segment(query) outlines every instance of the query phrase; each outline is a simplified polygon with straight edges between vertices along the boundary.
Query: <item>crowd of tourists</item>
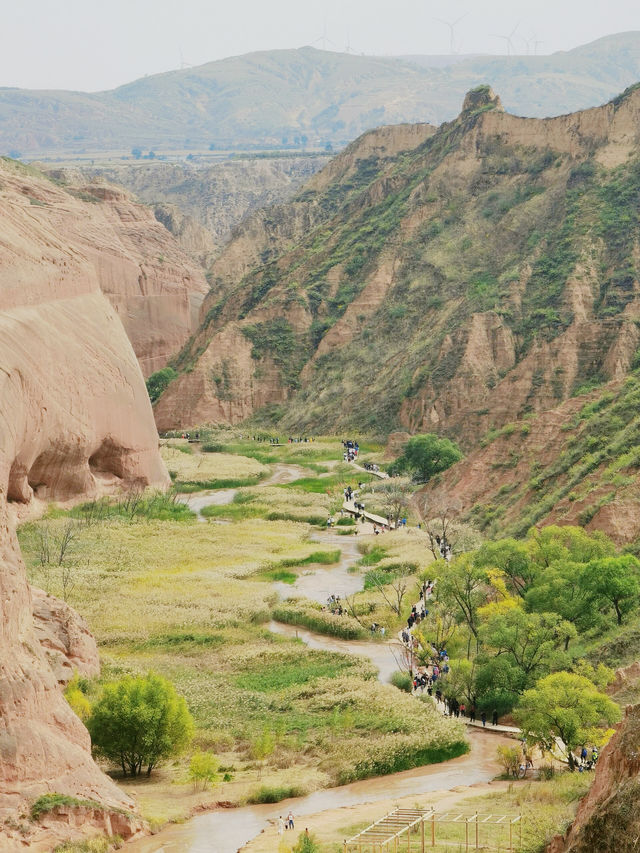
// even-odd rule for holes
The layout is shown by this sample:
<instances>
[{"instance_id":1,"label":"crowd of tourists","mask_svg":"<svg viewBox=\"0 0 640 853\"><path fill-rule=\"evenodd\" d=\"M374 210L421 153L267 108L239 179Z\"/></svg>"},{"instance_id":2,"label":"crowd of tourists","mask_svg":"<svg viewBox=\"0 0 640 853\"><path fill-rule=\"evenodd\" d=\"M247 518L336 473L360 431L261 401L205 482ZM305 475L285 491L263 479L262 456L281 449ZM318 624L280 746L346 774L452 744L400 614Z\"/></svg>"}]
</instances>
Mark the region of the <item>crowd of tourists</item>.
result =
<instances>
[{"instance_id":1,"label":"crowd of tourists","mask_svg":"<svg viewBox=\"0 0 640 853\"><path fill-rule=\"evenodd\" d=\"M343 460L350 463L354 462L357 460L359 452L359 443L355 440L350 439L341 441L344 449L343 456Z\"/></svg>"}]
</instances>

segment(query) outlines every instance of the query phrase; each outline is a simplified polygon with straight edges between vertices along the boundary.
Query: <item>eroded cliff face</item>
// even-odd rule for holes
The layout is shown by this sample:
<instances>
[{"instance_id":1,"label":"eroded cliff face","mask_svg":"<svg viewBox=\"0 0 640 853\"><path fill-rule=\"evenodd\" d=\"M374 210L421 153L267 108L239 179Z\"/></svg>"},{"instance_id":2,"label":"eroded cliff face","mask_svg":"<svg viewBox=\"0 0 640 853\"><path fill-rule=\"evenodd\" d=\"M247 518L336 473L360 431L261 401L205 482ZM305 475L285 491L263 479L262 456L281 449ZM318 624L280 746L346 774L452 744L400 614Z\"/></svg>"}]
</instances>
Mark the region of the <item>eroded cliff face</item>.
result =
<instances>
[{"instance_id":1,"label":"eroded cliff face","mask_svg":"<svg viewBox=\"0 0 640 853\"><path fill-rule=\"evenodd\" d=\"M52 669L44 648L91 665L91 643L61 604L31 595L15 534L15 517L32 501L96 496L111 488L168 484L168 477L158 452L157 433L139 365L119 317L101 290L100 274L112 268L108 247L103 264L96 248L85 253L77 241L68 242L62 225L76 217L79 229L80 205L40 179L18 173L2 169L0 199L0 836L11 850L14 815L28 811L28 800L46 792L60 792L127 809L132 804L92 762L88 732L66 703L57 681L65 680L60 656ZM46 617L47 607L68 624L65 630L34 629L34 608L39 619ZM97 233L97 222L87 215L87 227Z\"/></svg>"},{"instance_id":2,"label":"eroded cliff face","mask_svg":"<svg viewBox=\"0 0 640 853\"><path fill-rule=\"evenodd\" d=\"M213 287L202 306L200 329L176 363L185 372L165 393L155 409L160 427L189 427L200 421L237 422L266 403L288 402L282 426L333 431L351 426L382 433L398 429L444 432L472 450L487 431L524 416L554 409L587 382L620 380L629 371L638 345L640 231L632 200L637 192L640 150L640 89L632 90L604 107L546 120L520 118L506 113L489 87L479 87L466 98L460 118L435 130L424 125L384 128L363 136L316 174L290 204L264 210L241 225L213 268ZM232 327L252 343L250 364L246 344L234 333L235 345L224 351ZM218 367L224 358L227 376L239 376L238 383L220 383Z\"/></svg>"},{"instance_id":3,"label":"eroded cliff face","mask_svg":"<svg viewBox=\"0 0 640 853\"><path fill-rule=\"evenodd\" d=\"M0 160L0 181L4 200L11 198L14 205L26 205L33 219L93 265L100 287L117 312L131 342L145 376L162 367L196 329L199 309L208 288L203 271L179 244L177 240L155 217L152 209L135 202L125 190L102 183L86 181L81 174L53 172L54 182Z\"/></svg>"},{"instance_id":4,"label":"eroded cliff face","mask_svg":"<svg viewBox=\"0 0 640 853\"><path fill-rule=\"evenodd\" d=\"M637 806L640 789L640 705L627 706L625 717L599 758L593 784L585 798L581 802L574 820L564 837L558 835L547 847L547 853L628 853L638 850L638 838L640 831L640 817Z\"/></svg>"}]
</instances>

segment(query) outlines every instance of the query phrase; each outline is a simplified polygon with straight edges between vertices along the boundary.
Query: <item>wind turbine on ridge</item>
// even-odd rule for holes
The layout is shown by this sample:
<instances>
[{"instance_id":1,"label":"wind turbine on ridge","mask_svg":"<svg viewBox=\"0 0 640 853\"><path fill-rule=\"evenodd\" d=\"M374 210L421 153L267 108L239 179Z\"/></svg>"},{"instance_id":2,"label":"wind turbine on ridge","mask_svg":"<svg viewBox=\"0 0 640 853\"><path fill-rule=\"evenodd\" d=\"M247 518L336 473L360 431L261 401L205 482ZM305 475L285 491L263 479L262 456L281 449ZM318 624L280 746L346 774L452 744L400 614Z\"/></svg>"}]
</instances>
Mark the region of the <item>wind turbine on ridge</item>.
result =
<instances>
[{"instance_id":1,"label":"wind turbine on ridge","mask_svg":"<svg viewBox=\"0 0 640 853\"><path fill-rule=\"evenodd\" d=\"M507 52L507 56L511 56L515 54L513 38L521 22L518 22L513 29L508 35L491 34L493 37L504 40L506 45Z\"/></svg>"},{"instance_id":2,"label":"wind turbine on ridge","mask_svg":"<svg viewBox=\"0 0 640 853\"><path fill-rule=\"evenodd\" d=\"M454 21L449 21L444 19L438 18L433 19L448 27L450 32L450 53L451 55L455 54L455 28L464 18L468 16L469 12L466 12Z\"/></svg>"}]
</instances>

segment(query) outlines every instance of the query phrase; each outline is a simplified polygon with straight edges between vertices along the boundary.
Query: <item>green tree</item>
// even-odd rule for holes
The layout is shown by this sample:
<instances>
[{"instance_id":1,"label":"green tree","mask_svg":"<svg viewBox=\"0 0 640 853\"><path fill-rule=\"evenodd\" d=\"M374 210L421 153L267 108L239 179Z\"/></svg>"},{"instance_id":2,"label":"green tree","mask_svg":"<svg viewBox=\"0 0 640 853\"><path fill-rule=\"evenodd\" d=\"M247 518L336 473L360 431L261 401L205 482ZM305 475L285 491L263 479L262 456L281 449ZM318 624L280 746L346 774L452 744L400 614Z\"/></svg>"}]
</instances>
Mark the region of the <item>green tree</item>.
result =
<instances>
[{"instance_id":1,"label":"green tree","mask_svg":"<svg viewBox=\"0 0 640 853\"><path fill-rule=\"evenodd\" d=\"M554 613L527 613L519 607L513 607L508 610L494 612L481 627L480 636L484 649L495 657L504 656L522 675L517 682L528 686L539 677L549 671L558 657L558 645L577 635L575 627Z\"/></svg>"},{"instance_id":2,"label":"green tree","mask_svg":"<svg viewBox=\"0 0 640 853\"><path fill-rule=\"evenodd\" d=\"M438 576L435 591L437 601L454 615L458 623L466 624L473 636L478 640L479 624L478 609L486 603L487 591L487 576L485 570L475 565L471 554L465 554L456 558L442 569Z\"/></svg>"},{"instance_id":3,"label":"green tree","mask_svg":"<svg viewBox=\"0 0 640 853\"><path fill-rule=\"evenodd\" d=\"M446 438L441 438L434 434L429 433L415 436L409 439L403 453L395 462L392 467L392 473L409 473L418 483L426 483L434 476L448 468L464 457L455 443Z\"/></svg>"},{"instance_id":4,"label":"green tree","mask_svg":"<svg viewBox=\"0 0 640 853\"><path fill-rule=\"evenodd\" d=\"M618 625L622 625L623 617L638 605L640 561L632 555L628 554L616 557L607 557L589 562L585 567L582 574L582 583L592 598L596 605L603 609L614 609Z\"/></svg>"},{"instance_id":5,"label":"green tree","mask_svg":"<svg viewBox=\"0 0 640 853\"><path fill-rule=\"evenodd\" d=\"M615 555L615 548L611 540L604 534L599 531L590 534L582 528L573 526L567 526L549 525L541 529L533 528L529 531L526 543L533 562L539 567L543 569L560 560L581 563L585 563L601 557L611 556Z\"/></svg>"},{"instance_id":6,"label":"green tree","mask_svg":"<svg viewBox=\"0 0 640 853\"><path fill-rule=\"evenodd\" d=\"M525 598L527 605L532 611L547 612L554 611L583 630L587 630L595 625L598 615L591 605L589 593L582 582L583 564L564 559L559 559L538 573L535 584L527 591Z\"/></svg>"},{"instance_id":7,"label":"green tree","mask_svg":"<svg viewBox=\"0 0 640 853\"><path fill-rule=\"evenodd\" d=\"M220 779L218 772L219 763L215 755L208 752L198 751L192 755L189 767L189 777L197 791L199 786L203 791L210 785L216 784Z\"/></svg>"},{"instance_id":8,"label":"green tree","mask_svg":"<svg viewBox=\"0 0 640 853\"><path fill-rule=\"evenodd\" d=\"M170 682L154 673L143 677L128 677L105 685L102 694L94 706L87 723L94 747L98 753L122 768L124 775L138 776L145 764L147 768L147 776L161 760L179 753L188 746L193 734L193 722L184 699L178 695Z\"/></svg>"},{"instance_id":9,"label":"green tree","mask_svg":"<svg viewBox=\"0 0 640 853\"><path fill-rule=\"evenodd\" d=\"M574 751L586 744L601 745L605 736L605 726L610 725L620 719L620 710L616 703L603 693L586 677L566 672L559 672L544 677L532 688L524 692L513 714L529 742L535 743L547 750L552 750L557 746L561 751L571 770L575 770L576 763Z\"/></svg>"},{"instance_id":10,"label":"green tree","mask_svg":"<svg viewBox=\"0 0 640 853\"><path fill-rule=\"evenodd\" d=\"M512 591L519 595L524 596L534 581L535 575L535 567L524 544L513 539L504 539L485 543L475 552L474 561L478 567L500 569L507 577Z\"/></svg>"},{"instance_id":11,"label":"green tree","mask_svg":"<svg viewBox=\"0 0 640 853\"><path fill-rule=\"evenodd\" d=\"M161 395L172 381L179 375L172 367L165 367L160 370L153 373L146 381L146 386L151 402L155 402Z\"/></svg>"}]
</instances>

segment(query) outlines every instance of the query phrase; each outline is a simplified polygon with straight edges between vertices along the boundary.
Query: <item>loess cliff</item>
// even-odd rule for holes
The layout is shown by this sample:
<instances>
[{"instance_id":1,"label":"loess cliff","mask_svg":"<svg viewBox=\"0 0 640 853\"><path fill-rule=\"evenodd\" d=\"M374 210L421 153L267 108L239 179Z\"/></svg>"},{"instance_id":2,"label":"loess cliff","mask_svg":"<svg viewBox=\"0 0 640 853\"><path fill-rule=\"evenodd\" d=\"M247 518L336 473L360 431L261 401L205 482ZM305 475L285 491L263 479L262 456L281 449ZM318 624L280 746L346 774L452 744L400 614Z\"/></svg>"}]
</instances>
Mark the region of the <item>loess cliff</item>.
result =
<instances>
[{"instance_id":1,"label":"loess cliff","mask_svg":"<svg viewBox=\"0 0 640 853\"><path fill-rule=\"evenodd\" d=\"M619 541L634 537L640 524L634 480L639 460L625 455L635 443L633 395L625 380L634 381L640 337L640 87L633 87L605 106L551 119L524 119L505 113L499 100L486 85L469 92L459 118L436 129L423 124L384 128L364 135L318 173L290 203L259 212L241 225L209 273L213 287L202 306L200 330L172 363L181 373L154 407L160 429L210 422L235 423L250 416L285 430L432 431L450 436L473 455L456 482L466 507L487 528L509 527L533 496L544 496L526 522L558 517L607 528ZM581 410L593 397L604 398L595 412ZM594 454L585 469L575 468L583 454ZM571 462L556 466L558 453Z\"/></svg>"},{"instance_id":2,"label":"loess cliff","mask_svg":"<svg viewBox=\"0 0 640 853\"><path fill-rule=\"evenodd\" d=\"M154 484L163 488L169 480L158 452L157 433L138 361L116 311L105 295L113 268L111 246L107 241L103 256L96 244L68 238L72 221L78 235L83 212L93 208L12 164L0 165L0 846L12 849L27 842L37 849L37 840L16 835L19 814L28 813L29 802L42 793L55 792L86 798L128 810L132 804L91 760L89 734L64 699L58 684L67 680L72 665L92 672L96 665L95 647L83 624L66 605L29 588L15 533L16 520L36 502L95 496L115 488ZM107 232L107 218L86 212L87 234L100 235L99 220Z\"/></svg>"}]
</instances>

